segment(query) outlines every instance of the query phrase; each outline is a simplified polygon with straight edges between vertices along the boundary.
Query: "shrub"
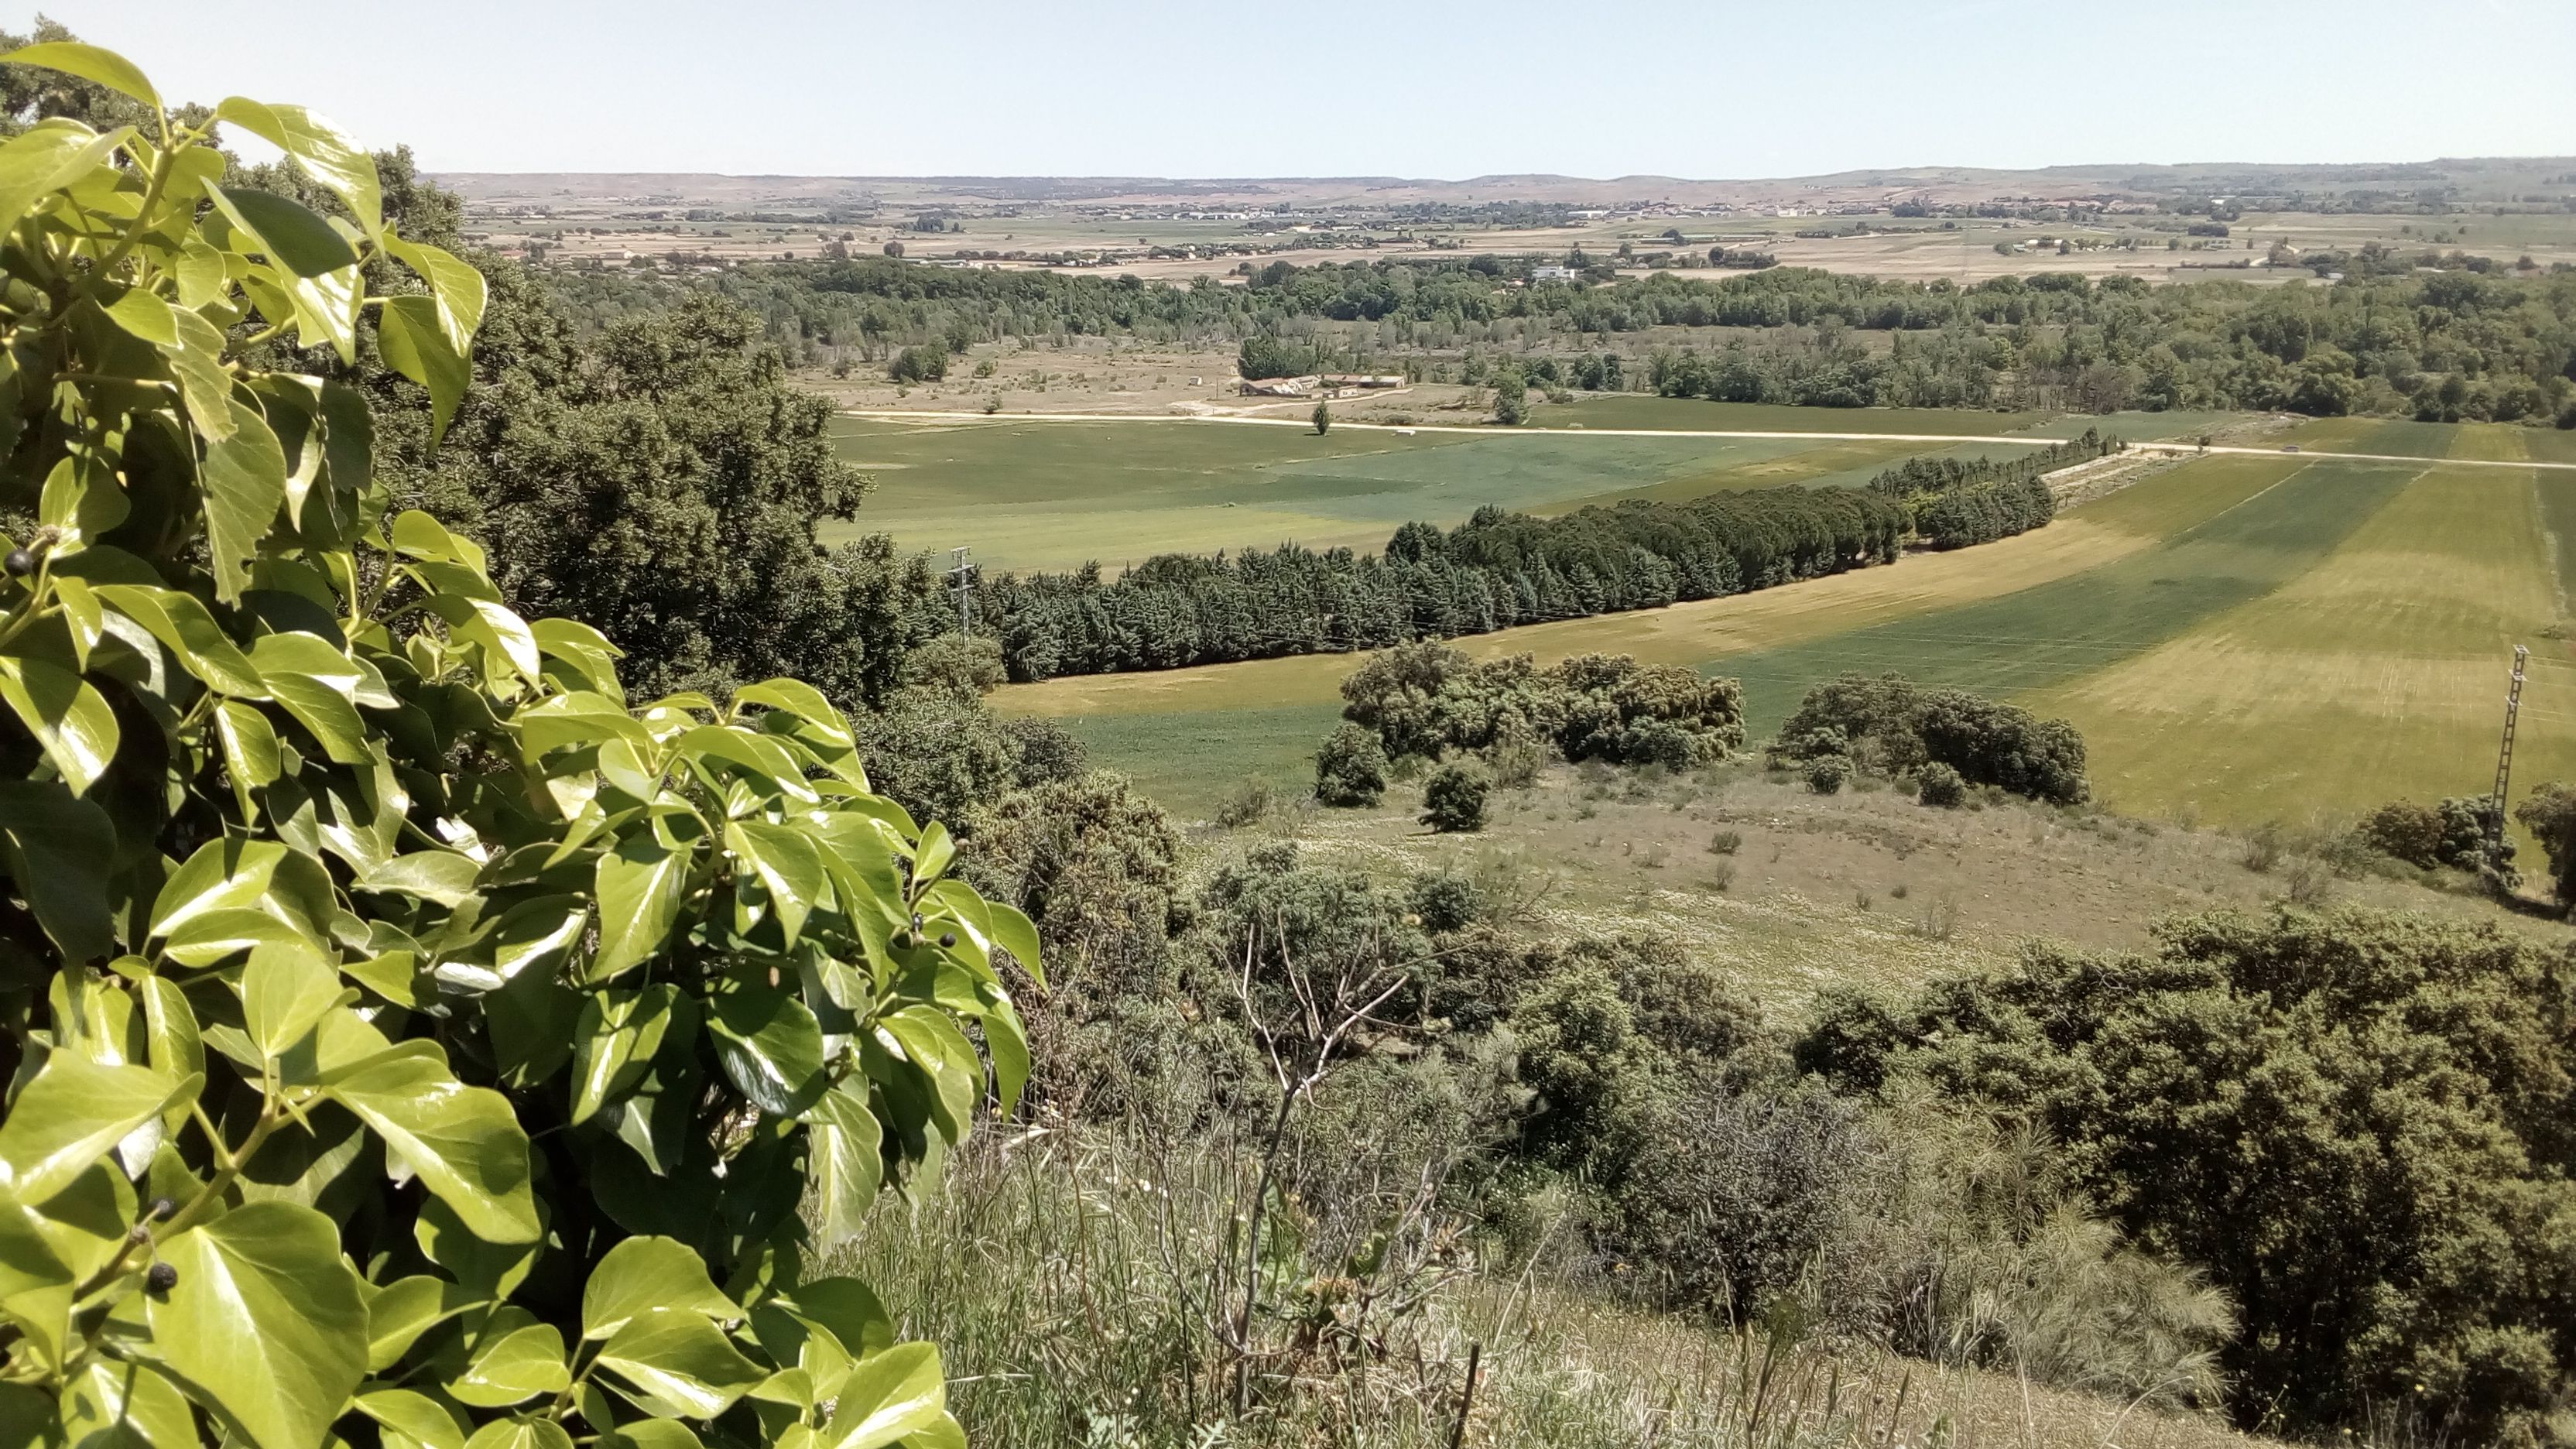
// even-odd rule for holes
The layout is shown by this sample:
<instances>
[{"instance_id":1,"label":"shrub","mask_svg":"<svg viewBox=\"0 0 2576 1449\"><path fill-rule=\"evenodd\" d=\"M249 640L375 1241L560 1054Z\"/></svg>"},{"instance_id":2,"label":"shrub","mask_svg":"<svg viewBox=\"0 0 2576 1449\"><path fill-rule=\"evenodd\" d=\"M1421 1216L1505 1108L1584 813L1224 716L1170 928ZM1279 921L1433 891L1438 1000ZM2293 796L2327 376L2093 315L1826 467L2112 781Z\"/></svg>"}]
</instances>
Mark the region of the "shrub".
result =
<instances>
[{"instance_id":1,"label":"shrub","mask_svg":"<svg viewBox=\"0 0 2576 1449\"><path fill-rule=\"evenodd\" d=\"M1707 848L1711 853L1730 856L1740 850L1743 838L1740 831L1732 829L1721 829L1713 835Z\"/></svg>"},{"instance_id":2,"label":"shrub","mask_svg":"<svg viewBox=\"0 0 2576 1449\"><path fill-rule=\"evenodd\" d=\"M1435 770L1424 784L1424 809L1419 820L1439 833L1479 832L1486 825L1489 778L1481 767L1470 763L1452 763Z\"/></svg>"},{"instance_id":3,"label":"shrub","mask_svg":"<svg viewBox=\"0 0 2576 1449\"><path fill-rule=\"evenodd\" d=\"M943 380L947 374L950 358L946 348L935 344L904 347L890 362L887 372L891 381L907 384Z\"/></svg>"},{"instance_id":4,"label":"shrub","mask_svg":"<svg viewBox=\"0 0 2576 1449\"><path fill-rule=\"evenodd\" d=\"M1265 776L1246 775L1217 805L1211 819L1220 827L1233 829L1255 824L1266 818L1278 805L1276 788Z\"/></svg>"},{"instance_id":5,"label":"shrub","mask_svg":"<svg viewBox=\"0 0 2576 1449\"><path fill-rule=\"evenodd\" d=\"M1547 754L1546 746L1530 734L1518 731L1509 731L1486 750L1485 756L1497 787L1528 790L1536 785L1546 764Z\"/></svg>"},{"instance_id":6,"label":"shrub","mask_svg":"<svg viewBox=\"0 0 2576 1449\"><path fill-rule=\"evenodd\" d=\"M1802 778L1811 792L1822 795L1838 794L1852 774L1852 763L1847 757L1839 755L1821 755L1807 761Z\"/></svg>"},{"instance_id":7,"label":"shrub","mask_svg":"<svg viewBox=\"0 0 2576 1449\"><path fill-rule=\"evenodd\" d=\"M2382 806L2364 819L2354 834L2371 849L2419 869L2451 868L2477 873L2489 868L2508 869L2512 851L2508 844L2498 857L2489 844L2500 822L2500 808L2491 797L2448 797L2432 808L2401 801Z\"/></svg>"},{"instance_id":8,"label":"shrub","mask_svg":"<svg viewBox=\"0 0 2576 1449\"><path fill-rule=\"evenodd\" d=\"M1000 720L1000 729L1013 761L1011 773L1014 785L1023 789L1075 780L1088 772L1088 748L1058 720L1044 717L1016 717Z\"/></svg>"},{"instance_id":9,"label":"shrub","mask_svg":"<svg viewBox=\"0 0 2576 1449\"><path fill-rule=\"evenodd\" d=\"M1956 769L1944 763L1929 762L1916 771L1918 801L1925 806L1948 809L1958 809L1966 800L1966 786L1964 780Z\"/></svg>"},{"instance_id":10,"label":"shrub","mask_svg":"<svg viewBox=\"0 0 2576 1449\"><path fill-rule=\"evenodd\" d=\"M1423 930L1437 934L1452 933L1463 929L1481 914L1483 904L1475 883L1462 876L1441 872L1416 877L1409 888L1408 905Z\"/></svg>"},{"instance_id":11,"label":"shrub","mask_svg":"<svg viewBox=\"0 0 2576 1449\"><path fill-rule=\"evenodd\" d=\"M1723 758L1742 743L1742 695L1736 681L1705 679L1680 666L1641 666L1630 656L1578 655L1542 671L1527 654L1480 662L1445 642L1425 641L1381 651L1343 682L1344 718L1377 732L1389 756L1517 749L1520 740L1551 745L1569 761L1693 768Z\"/></svg>"},{"instance_id":12,"label":"shrub","mask_svg":"<svg viewBox=\"0 0 2576 1449\"><path fill-rule=\"evenodd\" d=\"M997 640L948 632L914 646L905 653L900 675L903 686L940 689L967 698L980 698L1007 683L1001 647Z\"/></svg>"},{"instance_id":13,"label":"shrub","mask_svg":"<svg viewBox=\"0 0 2576 1449\"><path fill-rule=\"evenodd\" d=\"M1328 435L1332 420L1328 404L1320 400L1313 409L1310 421L1317 436Z\"/></svg>"},{"instance_id":14,"label":"shrub","mask_svg":"<svg viewBox=\"0 0 2576 1449\"><path fill-rule=\"evenodd\" d=\"M1329 807L1362 807L1378 805L1387 786L1388 760L1376 734L1353 723L1339 725L1327 738L1316 756L1315 799Z\"/></svg>"},{"instance_id":15,"label":"shrub","mask_svg":"<svg viewBox=\"0 0 2576 1449\"><path fill-rule=\"evenodd\" d=\"M1847 675L1811 690L1782 728L1772 752L1775 762L1795 763L1819 754L1848 752L1861 764L1891 773L1913 773L1929 762L1949 765L1966 781L2057 804L2077 804L2089 798L2084 742L2071 724L2061 720L2042 721L2020 709L1957 690L1922 690L1900 675Z\"/></svg>"},{"instance_id":16,"label":"shrub","mask_svg":"<svg viewBox=\"0 0 2576 1449\"><path fill-rule=\"evenodd\" d=\"M2407 1402L2466 1442L2515 1442L2555 1410L2576 1367L2576 1251L2554 1225L2576 1210L2576 1144L2562 1107L2576 1080L2564 1022L2576 958L2490 927L2352 910L2322 915L2222 913L2164 923L2153 955L2094 955L2032 947L2015 969L1950 978L1894 1008L1839 994L1798 1048L1800 1060L1853 1087L1918 1078L1952 1098L2027 1114L2067 1147L2079 1187L2142 1246L2201 1266L2240 1306L2244 1333L2223 1353L2247 1421L2272 1412L2290 1430L2364 1425L2373 1404Z\"/></svg>"},{"instance_id":17,"label":"shrub","mask_svg":"<svg viewBox=\"0 0 2576 1449\"><path fill-rule=\"evenodd\" d=\"M2554 781L2544 783L2514 809L2515 819L2533 832L2548 861L2555 899L2562 904L2576 904L2576 786Z\"/></svg>"},{"instance_id":18,"label":"shrub","mask_svg":"<svg viewBox=\"0 0 2576 1449\"><path fill-rule=\"evenodd\" d=\"M10 55L111 88L152 139L52 118L8 139L8 453L0 486L39 511L8 578L0 832L13 1030L0 1039L10 1352L0 1409L10 1440L311 1448L337 1437L527 1444L643 1441L849 1439L881 1404L901 1404L889 1433L956 1444L933 1347L894 1344L895 1322L858 1281L803 1276L807 1252L849 1239L882 1182L906 1182L961 1141L988 1095L1010 1112L1025 1073L1024 1032L997 962L1039 968L1032 926L954 878L955 842L869 790L849 723L813 686L780 677L732 693L631 704L602 633L506 606L478 546L421 511L390 512L364 393L335 377L368 347L428 399L433 437L458 407L487 290L472 267L385 224L383 179L365 151L302 109L240 100L172 117L129 62L72 42ZM258 135L296 160L333 216L240 184L210 135L217 120ZM817 1367L811 1393L774 1390ZM265 370L291 344L299 370Z\"/></svg>"}]
</instances>

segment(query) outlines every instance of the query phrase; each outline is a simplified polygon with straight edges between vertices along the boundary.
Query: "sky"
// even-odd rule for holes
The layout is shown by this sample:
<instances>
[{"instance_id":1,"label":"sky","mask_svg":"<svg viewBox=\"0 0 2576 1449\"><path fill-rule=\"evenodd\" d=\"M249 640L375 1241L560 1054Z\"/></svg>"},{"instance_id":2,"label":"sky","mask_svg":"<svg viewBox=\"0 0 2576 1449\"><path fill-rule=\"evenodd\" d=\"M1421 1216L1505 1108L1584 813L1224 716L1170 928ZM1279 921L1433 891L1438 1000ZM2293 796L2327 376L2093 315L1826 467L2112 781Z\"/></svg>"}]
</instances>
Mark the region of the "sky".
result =
<instances>
[{"instance_id":1,"label":"sky","mask_svg":"<svg viewBox=\"0 0 2576 1449\"><path fill-rule=\"evenodd\" d=\"M211 100L235 93L311 106L372 146L408 141L430 171L633 171L848 175L1394 176L1455 179L1502 173L1757 179L1876 167L2247 161L2323 163L2576 153L2576 0L2351 0L2331 6L2236 0L1788 0L1637 4L1309 0L1271 5L1153 0L917 0L908 4L677 0L50 0L52 18L144 65L166 95ZM34 12L0 5L0 21L22 34Z\"/></svg>"}]
</instances>

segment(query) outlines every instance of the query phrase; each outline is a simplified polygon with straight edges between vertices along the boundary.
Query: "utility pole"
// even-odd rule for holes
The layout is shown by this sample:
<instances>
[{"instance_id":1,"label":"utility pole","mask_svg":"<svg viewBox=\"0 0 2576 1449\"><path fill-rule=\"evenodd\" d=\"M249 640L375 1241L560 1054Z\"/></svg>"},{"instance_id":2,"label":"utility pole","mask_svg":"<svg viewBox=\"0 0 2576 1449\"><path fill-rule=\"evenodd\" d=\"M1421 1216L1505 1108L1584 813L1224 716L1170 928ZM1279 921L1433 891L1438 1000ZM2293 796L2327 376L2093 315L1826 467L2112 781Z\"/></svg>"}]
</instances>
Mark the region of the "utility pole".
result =
<instances>
[{"instance_id":1,"label":"utility pole","mask_svg":"<svg viewBox=\"0 0 2576 1449\"><path fill-rule=\"evenodd\" d=\"M2489 825L2489 846L2492 851L2501 852L2510 767L2515 737L2519 703L2524 684L2528 648L2516 645L2501 738L2498 765L2493 794L2494 812Z\"/></svg>"},{"instance_id":2,"label":"utility pole","mask_svg":"<svg viewBox=\"0 0 2576 1449\"><path fill-rule=\"evenodd\" d=\"M969 546L952 547L953 566L946 574L950 582L950 590L957 603L960 632L971 637L973 630L973 592L980 573L980 567L968 561Z\"/></svg>"}]
</instances>

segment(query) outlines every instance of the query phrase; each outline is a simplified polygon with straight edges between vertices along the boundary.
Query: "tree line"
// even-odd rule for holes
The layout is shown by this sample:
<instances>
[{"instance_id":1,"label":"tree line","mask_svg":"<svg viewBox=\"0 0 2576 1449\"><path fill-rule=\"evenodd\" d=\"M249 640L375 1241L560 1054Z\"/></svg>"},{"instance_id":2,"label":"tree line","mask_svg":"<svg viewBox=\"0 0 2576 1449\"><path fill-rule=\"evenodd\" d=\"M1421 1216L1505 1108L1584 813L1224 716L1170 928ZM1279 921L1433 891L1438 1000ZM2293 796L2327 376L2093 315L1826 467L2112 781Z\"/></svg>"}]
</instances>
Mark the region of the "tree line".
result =
<instances>
[{"instance_id":1,"label":"tree line","mask_svg":"<svg viewBox=\"0 0 2576 1449\"><path fill-rule=\"evenodd\" d=\"M1404 524L1378 555L1289 544L1212 556L1162 554L1110 581L1095 564L1063 574L1001 575L986 587L1013 680L1381 648L1417 639L1479 634L1519 625L1716 597L1894 560L1907 532L1907 510L1895 500L1866 490L1788 486L1671 503L1630 501L1546 519L1488 506L1448 533L1424 521Z\"/></svg>"},{"instance_id":2,"label":"tree line","mask_svg":"<svg viewBox=\"0 0 2576 1449\"><path fill-rule=\"evenodd\" d=\"M564 291L576 310L609 321L692 289L709 288L756 313L793 361L856 353L877 361L907 346L1126 335L1160 343L1232 346L1262 336L1360 368L1418 364L1492 343L1546 351L1669 328L1730 329L1724 343L1630 359L1672 395L1820 405L2283 409L2321 415L2358 412L2504 421L2565 418L2576 387L2576 271L2496 268L2485 273L2378 265L2356 253L2331 284L2285 287L2221 279L2153 286L2134 278L2061 275L1915 283L1782 267L1713 279L1665 271L1591 286L1520 285L1527 259L1488 257L1266 266L1233 287L1202 276L1184 284L1036 271L946 270L879 258L749 264L698 280L570 273ZM1861 346L1851 332L1893 333L1891 347Z\"/></svg>"},{"instance_id":3,"label":"tree line","mask_svg":"<svg viewBox=\"0 0 2576 1449\"><path fill-rule=\"evenodd\" d=\"M1870 490L1898 499L1909 508L1915 532L1933 548L1948 549L1992 541L2044 525L2054 517L2055 497L2045 479L2048 473L2125 449L2122 441L2089 427L2080 437L2023 456L2001 460L1982 456L1973 460L1919 455L1873 477Z\"/></svg>"}]
</instances>

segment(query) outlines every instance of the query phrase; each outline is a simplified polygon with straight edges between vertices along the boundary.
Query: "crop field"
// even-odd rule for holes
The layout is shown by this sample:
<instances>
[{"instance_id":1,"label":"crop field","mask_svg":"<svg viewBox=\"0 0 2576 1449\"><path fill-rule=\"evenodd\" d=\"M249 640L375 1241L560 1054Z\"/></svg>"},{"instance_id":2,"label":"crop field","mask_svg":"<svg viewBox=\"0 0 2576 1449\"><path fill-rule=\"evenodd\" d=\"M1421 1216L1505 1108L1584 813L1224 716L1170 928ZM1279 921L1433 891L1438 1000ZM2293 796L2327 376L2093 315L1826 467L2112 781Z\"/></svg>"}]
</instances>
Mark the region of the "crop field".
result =
<instances>
[{"instance_id":1,"label":"crop field","mask_svg":"<svg viewBox=\"0 0 2576 1449\"><path fill-rule=\"evenodd\" d=\"M1312 547L1378 548L1401 522L1419 519L1454 525L1485 504L1544 513L1636 496L1677 501L1720 490L1785 484L1857 485L1898 459L1926 453L2007 454L2011 445L1870 439L1583 436L1569 428L1478 434L1337 429L1320 438L1307 429L1220 423L1019 421L961 416L952 422L844 416L834 426L843 455L878 479L859 519L838 532L889 531L906 550L973 546L976 559L994 568L1062 570L1096 560L1113 571L1161 552L1230 550L1294 540ZM1579 419L1584 429L2068 437L2097 422L2133 438L2189 435L2215 426L2225 414L2132 414L2103 419L1926 410L1789 408L1621 396L1590 400L1546 415Z\"/></svg>"},{"instance_id":2,"label":"crop field","mask_svg":"<svg viewBox=\"0 0 2576 1449\"><path fill-rule=\"evenodd\" d=\"M2479 793L2488 787L2511 645L2535 649L2516 760L2521 783L2576 775L2576 652L2557 636L2576 577L2576 474L2443 465L2448 458L2556 461L2566 437L2522 428L2331 420L2302 429L2303 446L2395 455L2410 461L2372 462L2287 455L2198 459L2073 511L2045 530L1998 543L1725 600L1545 625L1460 641L1471 653L1616 651L1743 678L1755 736L1774 728L1808 686L1845 671L1898 671L1925 682L1971 688L2074 720L2086 735L2102 799L2125 812L2235 826L2349 816L2387 799ZM1004 692L1005 709L1064 715L1105 763L1138 774L1185 811L1203 806L1249 772L1301 787L1308 753L1336 715L1338 681L1357 661L1329 655L1157 674L1068 679Z\"/></svg>"}]
</instances>

